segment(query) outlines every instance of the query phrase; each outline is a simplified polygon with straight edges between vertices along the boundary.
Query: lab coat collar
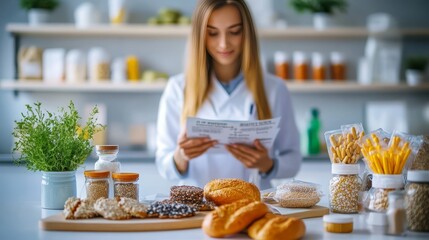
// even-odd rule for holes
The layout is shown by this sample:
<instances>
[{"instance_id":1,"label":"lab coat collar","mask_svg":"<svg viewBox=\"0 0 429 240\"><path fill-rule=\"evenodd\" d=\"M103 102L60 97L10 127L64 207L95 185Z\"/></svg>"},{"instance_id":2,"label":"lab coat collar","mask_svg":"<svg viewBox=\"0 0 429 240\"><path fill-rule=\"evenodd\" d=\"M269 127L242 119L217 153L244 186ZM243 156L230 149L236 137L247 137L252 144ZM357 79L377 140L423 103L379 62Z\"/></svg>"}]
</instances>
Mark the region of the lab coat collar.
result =
<instances>
[{"instance_id":1,"label":"lab coat collar","mask_svg":"<svg viewBox=\"0 0 429 240\"><path fill-rule=\"evenodd\" d=\"M219 112L222 107L230 100L240 93L244 89L245 83L244 85L244 80L240 83L238 85L230 95L229 95L216 77L213 71L211 75L212 94L210 94L210 100L213 105L216 109L215 108L216 112Z\"/></svg>"}]
</instances>

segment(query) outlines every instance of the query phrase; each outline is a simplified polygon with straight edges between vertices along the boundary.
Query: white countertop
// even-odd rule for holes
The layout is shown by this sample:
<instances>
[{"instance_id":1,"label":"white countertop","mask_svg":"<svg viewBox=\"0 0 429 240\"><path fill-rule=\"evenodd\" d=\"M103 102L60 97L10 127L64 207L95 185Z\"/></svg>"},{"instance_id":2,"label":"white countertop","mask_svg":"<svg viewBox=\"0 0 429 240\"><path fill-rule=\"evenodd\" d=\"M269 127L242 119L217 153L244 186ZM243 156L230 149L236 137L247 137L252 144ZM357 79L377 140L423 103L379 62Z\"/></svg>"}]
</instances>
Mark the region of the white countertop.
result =
<instances>
[{"instance_id":1,"label":"white countertop","mask_svg":"<svg viewBox=\"0 0 429 240\"><path fill-rule=\"evenodd\" d=\"M47 231L41 230L38 225L40 219L61 211L45 210L40 208L41 172L31 172L22 167L17 167L10 163L0 163L0 239L4 240L35 239L51 240L63 239L74 239L85 240L122 238L130 240L136 239L211 239L200 229L144 232L81 232ZM349 215L354 217L354 231L350 234L335 234L324 232L322 218L304 219L307 229L305 239L378 239L402 239L399 237L370 234L365 225L365 215ZM140 195L144 196L157 193L168 193L170 184L159 176L153 163L144 163L124 162L122 166L122 171L140 172ZM331 176L330 171L330 163L312 161L303 163L302 168L296 179L320 183L325 194L320 204L327 206L328 183ZM84 181L83 174L84 168L77 170L77 194L81 197ZM232 239L250 239L244 234L231 236ZM92 169L94 163L88 163L85 168Z\"/></svg>"}]
</instances>

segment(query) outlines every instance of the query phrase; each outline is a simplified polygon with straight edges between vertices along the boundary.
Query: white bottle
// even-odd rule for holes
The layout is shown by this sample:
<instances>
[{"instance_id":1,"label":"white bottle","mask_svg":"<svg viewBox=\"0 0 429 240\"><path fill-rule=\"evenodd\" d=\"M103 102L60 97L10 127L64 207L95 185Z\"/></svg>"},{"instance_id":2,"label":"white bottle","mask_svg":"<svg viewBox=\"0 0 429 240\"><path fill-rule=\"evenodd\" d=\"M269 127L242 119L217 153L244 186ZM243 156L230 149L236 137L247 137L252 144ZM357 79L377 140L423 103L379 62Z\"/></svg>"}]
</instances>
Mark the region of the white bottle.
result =
<instances>
[{"instance_id":1,"label":"white bottle","mask_svg":"<svg viewBox=\"0 0 429 240\"><path fill-rule=\"evenodd\" d=\"M86 61L83 52L77 49L73 49L69 51L68 52L66 58L66 82L70 84L75 83L80 83L85 81L86 77Z\"/></svg>"},{"instance_id":2,"label":"white bottle","mask_svg":"<svg viewBox=\"0 0 429 240\"><path fill-rule=\"evenodd\" d=\"M365 56L368 61L368 70L369 76L372 82L386 83L391 84L398 84L399 80L401 53L402 46L400 34L397 28L394 20L390 15L382 13L369 15L367 26L369 34L365 49Z\"/></svg>"}]
</instances>

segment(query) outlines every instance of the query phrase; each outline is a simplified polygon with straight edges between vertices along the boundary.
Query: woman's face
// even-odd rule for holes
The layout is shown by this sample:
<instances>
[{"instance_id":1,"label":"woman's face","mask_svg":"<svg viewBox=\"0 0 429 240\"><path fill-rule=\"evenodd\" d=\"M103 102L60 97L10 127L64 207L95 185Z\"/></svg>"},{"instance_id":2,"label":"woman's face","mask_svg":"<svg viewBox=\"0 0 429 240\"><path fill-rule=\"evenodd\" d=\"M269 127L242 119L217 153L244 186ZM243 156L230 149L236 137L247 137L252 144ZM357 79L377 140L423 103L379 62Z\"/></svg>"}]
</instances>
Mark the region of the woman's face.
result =
<instances>
[{"instance_id":1,"label":"woman's face","mask_svg":"<svg viewBox=\"0 0 429 240\"><path fill-rule=\"evenodd\" d=\"M214 60L217 63L223 66L229 66L237 63L240 59L242 48L243 29L241 17L239 10L234 5L226 5L214 11L213 12L208 20L206 36L206 47L210 55Z\"/></svg>"}]
</instances>

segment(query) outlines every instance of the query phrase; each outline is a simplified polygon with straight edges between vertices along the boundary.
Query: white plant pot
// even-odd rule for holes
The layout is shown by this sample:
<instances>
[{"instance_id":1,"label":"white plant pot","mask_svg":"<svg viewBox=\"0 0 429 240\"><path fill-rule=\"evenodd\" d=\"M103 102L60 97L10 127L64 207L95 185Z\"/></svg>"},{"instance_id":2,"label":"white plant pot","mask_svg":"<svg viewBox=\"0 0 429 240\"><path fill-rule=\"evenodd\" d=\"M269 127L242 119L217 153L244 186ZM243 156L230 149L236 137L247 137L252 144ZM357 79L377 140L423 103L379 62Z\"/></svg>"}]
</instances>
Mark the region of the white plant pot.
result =
<instances>
[{"instance_id":1,"label":"white plant pot","mask_svg":"<svg viewBox=\"0 0 429 240\"><path fill-rule=\"evenodd\" d=\"M66 200L70 197L76 197L76 180L75 171L68 171L66 172L42 172L41 193L41 207L45 209L51 209L60 210L64 209L64 204Z\"/></svg>"},{"instance_id":2,"label":"white plant pot","mask_svg":"<svg viewBox=\"0 0 429 240\"><path fill-rule=\"evenodd\" d=\"M316 30L323 30L332 27L332 16L328 14L324 13L316 13L314 14L313 15L313 25Z\"/></svg>"},{"instance_id":3,"label":"white plant pot","mask_svg":"<svg viewBox=\"0 0 429 240\"><path fill-rule=\"evenodd\" d=\"M423 81L423 73L420 71L411 69L407 69L409 70L406 70L406 78L407 84L411 86L415 86L421 84Z\"/></svg>"},{"instance_id":4,"label":"white plant pot","mask_svg":"<svg viewBox=\"0 0 429 240\"><path fill-rule=\"evenodd\" d=\"M49 20L49 11L44 9L31 9L28 11L28 15L29 25L34 26L35 26L47 23Z\"/></svg>"}]
</instances>

